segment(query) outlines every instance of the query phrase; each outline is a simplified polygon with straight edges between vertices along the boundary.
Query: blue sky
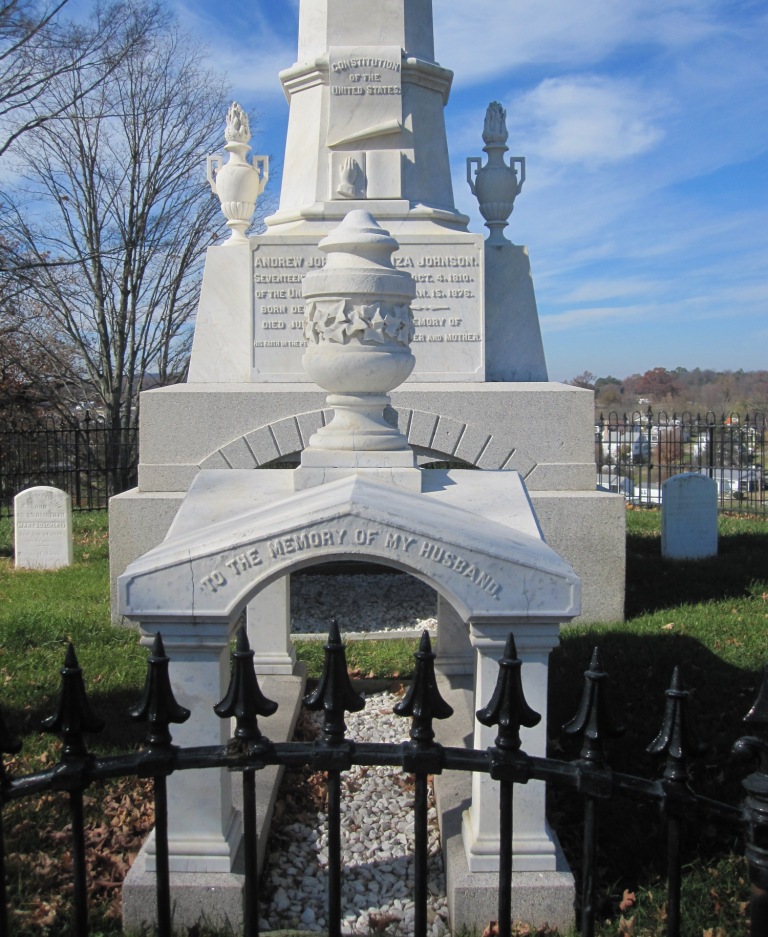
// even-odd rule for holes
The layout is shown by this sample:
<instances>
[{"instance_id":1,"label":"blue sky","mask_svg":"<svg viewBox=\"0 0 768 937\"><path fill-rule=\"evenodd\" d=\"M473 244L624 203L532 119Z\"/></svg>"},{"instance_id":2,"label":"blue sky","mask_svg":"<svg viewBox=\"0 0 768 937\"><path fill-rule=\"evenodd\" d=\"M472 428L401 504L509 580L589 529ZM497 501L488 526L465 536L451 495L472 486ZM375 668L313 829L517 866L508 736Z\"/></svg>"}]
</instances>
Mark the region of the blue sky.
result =
<instances>
[{"instance_id":1,"label":"blue sky","mask_svg":"<svg viewBox=\"0 0 768 937\"><path fill-rule=\"evenodd\" d=\"M529 246L550 379L565 380L583 371L621 377L657 366L748 370L768 368L768 6L761 0L506 0L434 0L436 60L456 73L446 116L457 206L472 217L471 230L486 231L466 183L465 157L482 155L483 112L494 99L507 108L510 154L527 157L527 179L506 232L512 241ZM277 198L288 110L276 73L296 61L298 0L236 0L220 7L200 0L184 0L177 8L185 27L208 42L212 65L230 80L236 100L258 115L253 147L275 158L270 191Z\"/></svg>"}]
</instances>

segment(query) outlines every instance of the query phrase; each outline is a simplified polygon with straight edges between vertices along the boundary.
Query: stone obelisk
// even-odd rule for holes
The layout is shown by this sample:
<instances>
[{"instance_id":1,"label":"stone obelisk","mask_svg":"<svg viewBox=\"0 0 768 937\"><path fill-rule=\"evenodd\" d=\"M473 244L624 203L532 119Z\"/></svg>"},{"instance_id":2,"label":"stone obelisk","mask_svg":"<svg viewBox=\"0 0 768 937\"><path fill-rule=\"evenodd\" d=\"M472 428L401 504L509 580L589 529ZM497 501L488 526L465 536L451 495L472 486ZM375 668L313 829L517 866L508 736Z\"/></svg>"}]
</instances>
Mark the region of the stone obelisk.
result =
<instances>
[{"instance_id":1,"label":"stone obelisk","mask_svg":"<svg viewBox=\"0 0 768 937\"><path fill-rule=\"evenodd\" d=\"M280 74L290 111L279 211L266 221L271 233L281 230L305 233L328 229L353 207L368 210L398 238L411 229L427 233L435 225L466 231L467 218L455 211L443 109L449 97L453 74L435 62L431 0L304 0L300 9L298 63Z\"/></svg>"}]
</instances>

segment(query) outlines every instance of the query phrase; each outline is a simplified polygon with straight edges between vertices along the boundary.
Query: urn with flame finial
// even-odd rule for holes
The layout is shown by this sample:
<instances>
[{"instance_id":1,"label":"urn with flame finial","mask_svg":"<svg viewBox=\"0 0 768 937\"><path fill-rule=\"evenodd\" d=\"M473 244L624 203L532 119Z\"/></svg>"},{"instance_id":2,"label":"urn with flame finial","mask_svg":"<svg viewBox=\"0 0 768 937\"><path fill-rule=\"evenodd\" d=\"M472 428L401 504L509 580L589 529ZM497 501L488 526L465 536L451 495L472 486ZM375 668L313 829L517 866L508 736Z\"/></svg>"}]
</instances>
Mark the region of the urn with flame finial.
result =
<instances>
[{"instance_id":1,"label":"urn with flame finial","mask_svg":"<svg viewBox=\"0 0 768 937\"><path fill-rule=\"evenodd\" d=\"M480 157L467 158L467 179L471 190L478 200L480 210L490 231L489 244L499 244L508 243L503 233L513 209L516 197L520 194L525 178L525 157L512 157L508 166L503 156L508 150L506 143L508 137L505 109L497 102L492 102L487 109L483 137L485 143L484 150L488 155L488 161L484 167ZM519 180L516 165L520 170Z\"/></svg>"},{"instance_id":2,"label":"urn with flame finial","mask_svg":"<svg viewBox=\"0 0 768 937\"><path fill-rule=\"evenodd\" d=\"M237 102L233 102L228 110L225 134L225 149L230 155L225 165L220 154L209 155L207 162L207 177L213 191L220 199L222 212L232 233L227 243L247 242L245 231L251 223L258 197L264 190L269 177L269 158L265 156L254 156L252 165L245 156L251 148L249 142L251 137L247 115Z\"/></svg>"}]
</instances>

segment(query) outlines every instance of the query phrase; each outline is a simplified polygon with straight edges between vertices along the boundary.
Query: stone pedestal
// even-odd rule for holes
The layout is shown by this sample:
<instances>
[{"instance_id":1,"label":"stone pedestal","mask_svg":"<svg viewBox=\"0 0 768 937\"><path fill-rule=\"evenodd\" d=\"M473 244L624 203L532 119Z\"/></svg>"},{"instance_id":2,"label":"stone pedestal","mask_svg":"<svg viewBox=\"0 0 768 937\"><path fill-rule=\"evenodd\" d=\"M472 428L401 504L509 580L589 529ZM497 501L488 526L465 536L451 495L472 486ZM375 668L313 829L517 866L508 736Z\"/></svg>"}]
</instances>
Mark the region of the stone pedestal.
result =
<instances>
[{"instance_id":1,"label":"stone pedestal","mask_svg":"<svg viewBox=\"0 0 768 937\"><path fill-rule=\"evenodd\" d=\"M478 708L491 698L498 676L498 660L502 657L507 636L514 632L518 656L523 662L522 675L525 698L532 709L543 717L536 728L522 730L523 749L530 755L545 757L547 733L547 678L549 653L559 642L559 622L538 622L532 626L521 619L489 624L473 623L470 630L471 643L476 652L474 697ZM513 870L527 872L554 871L557 866L556 846L545 819L545 784L533 781L516 787L514 797ZM469 872L498 872L500 837L498 824L499 785L486 774L475 774L472 778L472 805L464 814L462 831ZM492 746L498 731L496 727L487 727L474 720L474 748L483 750Z\"/></svg>"},{"instance_id":2,"label":"stone pedestal","mask_svg":"<svg viewBox=\"0 0 768 937\"><path fill-rule=\"evenodd\" d=\"M401 427L420 462L450 461L477 468L520 471L546 541L573 566L583 583L581 621L612 622L623 618L625 561L625 502L621 496L595 491L593 394L578 388L553 383L479 384L410 384L392 392L391 419ZM296 462L314 432L330 419L322 392L309 385L184 384L142 394L141 409L141 456L138 488L110 500L110 564L114 609L117 614L115 581L129 563L162 541L188 488L203 468L226 472Z\"/></svg>"},{"instance_id":3,"label":"stone pedestal","mask_svg":"<svg viewBox=\"0 0 768 937\"><path fill-rule=\"evenodd\" d=\"M171 659L170 674L176 700L191 712L186 722L173 728L173 743L182 746L224 745L230 736L229 724L215 715L212 706L221 699L229 678L230 666L230 627L220 621L189 620L185 622L158 619L153 616L152 624L142 624L142 645L150 647L156 631L162 634L166 652ZM223 769L175 772L168 780L168 804L183 805L185 809L169 808L169 871L184 873L228 873L232 871L242 835L241 816L233 807L231 775ZM146 845L146 871L155 872L155 842L151 838Z\"/></svg>"},{"instance_id":4,"label":"stone pedestal","mask_svg":"<svg viewBox=\"0 0 768 937\"><path fill-rule=\"evenodd\" d=\"M452 930L481 933L489 922L498 918L498 873L470 871L462 827L472 802L472 778L461 772L446 772L435 776L435 791L446 879L446 889ZM546 923L565 932L573 928L575 891L574 880L556 837L548 830L548 839L554 848L552 869L545 871L521 871L515 861L512 882L512 917L515 922ZM436 740L445 745L455 745L458 738L471 745L476 726L474 682L471 676L439 677L438 684L441 695L455 710L451 719L435 723ZM527 785L515 785L513 807L515 825L521 822ZM538 698L538 691L526 677L527 662L522 670L526 699L531 694ZM526 751L530 740L530 730L523 730Z\"/></svg>"}]
</instances>

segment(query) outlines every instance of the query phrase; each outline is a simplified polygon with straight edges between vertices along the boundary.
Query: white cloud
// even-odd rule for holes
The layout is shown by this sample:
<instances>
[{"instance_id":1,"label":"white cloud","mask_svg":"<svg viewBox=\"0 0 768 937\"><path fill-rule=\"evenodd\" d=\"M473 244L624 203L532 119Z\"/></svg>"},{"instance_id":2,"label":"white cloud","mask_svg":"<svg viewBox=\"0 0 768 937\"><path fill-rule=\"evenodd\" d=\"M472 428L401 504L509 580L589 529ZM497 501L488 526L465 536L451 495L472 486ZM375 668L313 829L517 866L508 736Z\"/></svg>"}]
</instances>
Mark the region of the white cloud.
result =
<instances>
[{"instance_id":1,"label":"white cloud","mask_svg":"<svg viewBox=\"0 0 768 937\"><path fill-rule=\"evenodd\" d=\"M470 5L464 0L435 0L434 11L437 56L441 63L455 70L458 84L477 83L527 65L567 67L595 63L621 47L649 43L663 49L679 49L704 40L718 32L717 0L670 0L666 3L643 0L547 0L533 4L516 0L474 0Z\"/></svg>"},{"instance_id":2,"label":"white cloud","mask_svg":"<svg viewBox=\"0 0 768 937\"><path fill-rule=\"evenodd\" d=\"M637 83L601 76L581 76L546 79L510 107L510 129L531 154L555 163L577 163L588 169L637 156L650 150L663 138L663 132L656 122L656 117L664 108L664 102Z\"/></svg>"}]
</instances>

